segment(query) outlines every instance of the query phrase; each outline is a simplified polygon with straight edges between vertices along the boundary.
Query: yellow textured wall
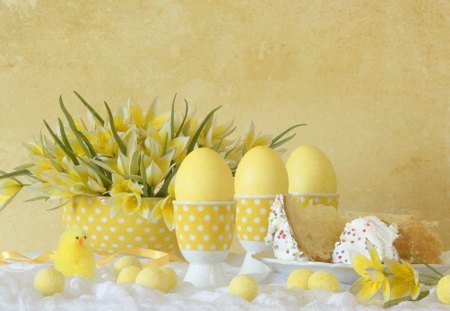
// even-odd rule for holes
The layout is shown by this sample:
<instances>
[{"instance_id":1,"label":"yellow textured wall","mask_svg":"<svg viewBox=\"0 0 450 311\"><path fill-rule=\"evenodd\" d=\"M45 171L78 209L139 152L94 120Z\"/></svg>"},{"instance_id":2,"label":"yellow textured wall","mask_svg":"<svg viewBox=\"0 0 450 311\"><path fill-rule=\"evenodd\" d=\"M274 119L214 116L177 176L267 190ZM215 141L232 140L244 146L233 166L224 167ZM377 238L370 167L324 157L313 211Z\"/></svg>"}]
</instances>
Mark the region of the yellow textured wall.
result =
<instances>
[{"instance_id":1,"label":"yellow textured wall","mask_svg":"<svg viewBox=\"0 0 450 311\"><path fill-rule=\"evenodd\" d=\"M25 161L20 142L30 140L42 127L42 118L54 122L61 115L56 98L62 93L71 111L85 113L71 92L75 88L101 110L104 99L116 108L130 97L143 104L148 103L158 94L167 105L175 92L187 99L203 113L220 103L223 107L220 116L223 121L234 117L242 133L250 120L255 120L258 130L275 133L295 122L307 122L309 126L298 130L298 136L287 148L306 143L315 144L328 154L337 171L342 208L413 214L422 218L439 220L447 248L450 244L449 224L450 101L450 3L446 1L204 1L144 1L0 0L0 169L9 170ZM23 195L0 214L0 249L29 250L54 248L61 227L59 211L45 211L48 205L22 202L27 196Z\"/></svg>"}]
</instances>

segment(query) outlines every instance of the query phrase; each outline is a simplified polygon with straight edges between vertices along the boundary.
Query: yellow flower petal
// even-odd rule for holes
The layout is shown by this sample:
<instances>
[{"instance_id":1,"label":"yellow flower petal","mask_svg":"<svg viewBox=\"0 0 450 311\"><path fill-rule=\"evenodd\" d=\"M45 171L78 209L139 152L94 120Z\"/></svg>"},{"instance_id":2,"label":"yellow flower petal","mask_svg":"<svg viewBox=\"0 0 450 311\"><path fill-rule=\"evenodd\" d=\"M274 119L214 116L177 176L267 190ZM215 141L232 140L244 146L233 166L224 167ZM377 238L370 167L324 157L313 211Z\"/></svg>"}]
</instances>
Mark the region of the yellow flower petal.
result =
<instances>
[{"instance_id":1,"label":"yellow flower petal","mask_svg":"<svg viewBox=\"0 0 450 311\"><path fill-rule=\"evenodd\" d=\"M384 302L386 302L390 300L391 294L391 290L388 278L386 277L383 282L383 294Z\"/></svg>"},{"instance_id":2,"label":"yellow flower petal","mask_svg":"<svg viewBox=\"0 0 450 311\"><path fill-rule=\"evenodd\" d=\"M353 255L351 262L352 266L356 273L357 273L361 276L367 276L367 272L366 269L373 266L372 262L366 257L358 253L358 254Z\"/></svg>"},{"instance_id":3,"label":"yellow flower petal","mask_svg":"<svg viewBox=\"0 0 450 311\"><path fill-rule=\"evenodd\" d=\"M167 227L170 231L173 231L175 227L175 223L173 207L171 200L169 203L167 203L162 212L164 221Z\"/></svg>"},{"instance_id":4,"label":"yellow flower petal","mask_svg":"<svg viewBox=\"0 0 450 311\"><path fill-rule=\"evenodd\" d=\"M357 293L356 296L357 300L362 301L368 300L375 296L379 290L383 283L379 282L372 282L370 279L366 278L361 278L354 284L352 286L350 290L353 293Z\"/></svg>"}]
</instances>

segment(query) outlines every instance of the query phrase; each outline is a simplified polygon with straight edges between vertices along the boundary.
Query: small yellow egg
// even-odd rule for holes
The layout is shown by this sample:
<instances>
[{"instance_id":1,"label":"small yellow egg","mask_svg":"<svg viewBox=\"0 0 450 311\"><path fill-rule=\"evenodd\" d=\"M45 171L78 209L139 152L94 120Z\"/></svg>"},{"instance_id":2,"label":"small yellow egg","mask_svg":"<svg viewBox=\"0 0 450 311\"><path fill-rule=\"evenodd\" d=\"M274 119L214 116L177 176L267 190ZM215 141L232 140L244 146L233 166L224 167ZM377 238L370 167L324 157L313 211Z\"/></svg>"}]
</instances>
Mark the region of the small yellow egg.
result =
<instances>
[{"instance_id":1,"label":"small yellow egg","mask_svg":"<svg viewBox=\"0 0 450 311\"><path fill-rule=\"evenodd\" d=\"M446 275L440 279L437 285L436 290L437 296L440 302L444 304L449 304L450 306L450 275Z\"/></svg>"},{"instance_id":2,"label":"small yellow egg","mask_svg":"<svg viewBox=\"0 0 450 311\"><path fill-rule=\"evenodd\" d=\"M234 192L234 186L233 177L230 169L225 160L216 152L207 148L199 148L190 153L182 162L177 173L175 181L175 192L176 200L181 201L199 202L212 201L229 201L233 200Z\"/></svg>"},{"instance_id":3,"label":"small yellow egg","mask_svg":"<svg viewBox=\"0 0 450 311\"><path fill-rule=\"evenodd\" d=\"M157 290L161 292L166 292L168 287L168 281L166 276L164 272L160 268L156 267L149 267L151 268L146 268L140 271L136 278L135 283L139 285L145 286L145 287Z\"/></svg>"},{"instance_id":4,"label":"small yellow egg","mask_svg":"<svg viewBox=\"0 0 450 311\"><path fill-rule=\"evenodd\" d=\"M241 160L237 168L235 176L235 188L236 194L247 195L268 195L283 194L288 192L288 174L284 162L276 152L270 148L265 146L257 146L248 151Z\"/></svg>"},{"instance_id":5,"label":"small yellow egg","mask_svg":"<svg viewBox=\"0 0 450 311\"><path fill-rule=\"evenodd\" d=\"M317 289L326 289L332 292L339 292L340 290L340 285L338 280L335 275L329 272L325 271L317 271L312 274L309 278L308 283L308 289L312 290Z\"/></svg>"},{"instance_id":6,"label":"small yellow egg","mask_svg":"<svg viewBox=\"0 0 450 311\"><path fill-rule=\"evenodd\" d=\"M303 145L294 150L289 157L286 165L289 178L289 192L316 193L336 193L337 187L336 175L332 163L324 153L316 147L309 145Z\"/></svg>"},{"instance_id":7,"label":"small yellow egg","mask_svg":"<svg viewBox=\"0 0 450 311\"><path fill-rule=\"evenodd\" d=\"M305 268L301 268L293 271L289 274L287 281L287 289L294 288L298 288L306 290L308 289L308 281L313 272L312 270Z\"/></svg>"},{"instance_id":8,"label":"small yellow egg","mask_svg":"<svg viewBox=\"0 0 450 311\"><path fill-rule=\"evenodd\" d=\"M233 278L229 285L229 292L232 294L240 296L248 301L251 301L257 296L258 292L258 286L256 282L251 276L247 275L240 275Z\"/></svg>"},{"instance_id":9,"label":"small yellow egg","mask_svg":"<svg viewBox=\"0 0 450 311\"><path fill-rule=\"evenodd\" d=\"M116 283L118 284L133 283L135 282L137 276L141 270L141 268L136 266L127 266L120 270L120 271L118 275Z\"/></svg>"},{"instance_id":10,"label":"small yellow egg","mask_svg":"<svg viewBox=\"0 0 450 311\"><path fill-rule=\"evenodd\" d=\"M178 278L176 273L172 268L168 267L161 267L160 269L162 270L166 277L167 281L167 292L171 291L176 288L176 287L178 283Z\"/></svg>"},{"instance_id":11,"label":"small yellow egg","mask_svg":"<svg viewBox=\"0 0 450 311\"><path fill-rule=\"evenodd\" d=\"M134 266L139 268L142 269L142 265L140 261L135 257L134 256L126 255L128 256L124 256L117 260L114 265L114 271L117 275L123 268L130 266Z\"/></svg>"},{"instance_id":12,"label":"small yellow egg","mask_svg":"<svg viewBox=\"0 0 450 311\"><path fill-rule=\"evenodd\" d=\"M64 277L62 273L52 268L45 268L47 269L40 270L36 276L34 282L34 287L38 290L45 296L52 295L58 293L62 293L64 290L65 281Z\"/></svg>"}]
</instances>

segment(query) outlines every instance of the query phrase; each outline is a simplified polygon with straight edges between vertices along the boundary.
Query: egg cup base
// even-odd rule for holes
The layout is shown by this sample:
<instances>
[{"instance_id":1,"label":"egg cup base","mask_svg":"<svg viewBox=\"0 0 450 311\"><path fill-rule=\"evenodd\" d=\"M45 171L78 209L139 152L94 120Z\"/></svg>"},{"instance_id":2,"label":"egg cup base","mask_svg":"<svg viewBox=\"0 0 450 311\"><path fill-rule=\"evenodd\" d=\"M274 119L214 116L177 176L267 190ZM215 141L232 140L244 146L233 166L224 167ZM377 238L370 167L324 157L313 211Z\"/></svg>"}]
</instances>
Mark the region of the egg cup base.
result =
<instances>
[{"instance_id":1,"label":"egg cup base","mask_svg":"<svg viewBox=\"0 0 450 311\"><path fill-rule=\"evenodd\" d=\"M267 276L272 270L272 269L260 261L257 260L252 257L253 254L266 250L270 250L270 247L263 242L259 242L249 241L240 240L241 245L246 251L246 255L240 270L239 273L240 275L245 274L254 274Z\"/></svg>"},{"instance_id":2,"label":"egg cup base","mask_svg":"<svg viewBox=\"0 0 450 311\"><path fill-rule=\"evenodd\" d=\"M227 285L227 280L221 264L228 255L228 251L205 252L201 251L182 251L183 255L189 263L188 269L184 278L184 281L190 283L195 287L201 289L213 288L225 286Z\"/></svg>"}]
</instances>

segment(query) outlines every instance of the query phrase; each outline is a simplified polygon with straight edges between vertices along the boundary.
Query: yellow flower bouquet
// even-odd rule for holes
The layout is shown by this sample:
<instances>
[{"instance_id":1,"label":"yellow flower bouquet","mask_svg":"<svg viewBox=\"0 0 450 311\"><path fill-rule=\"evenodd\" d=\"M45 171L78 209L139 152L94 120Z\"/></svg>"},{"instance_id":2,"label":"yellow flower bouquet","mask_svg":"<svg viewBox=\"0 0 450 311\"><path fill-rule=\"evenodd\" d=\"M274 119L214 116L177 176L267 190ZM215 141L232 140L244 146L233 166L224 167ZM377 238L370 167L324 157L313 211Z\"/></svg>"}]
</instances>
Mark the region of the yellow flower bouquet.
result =
<instances>
[{"instance_id":1,"label":"yellow flower bouquet","mask_svg":"<svg viewBox=\"0 0 450 311\"><path fill-rule=\"evenodd\" d=\"M60 96L59 102L64 118L59 120L54 128L44 120L48 135L41 133L33 142L25 143L29 162L8 173L0 170L0 210L4 208L23 187L29 188L37 195L28 201L41 200L60 201L55 208L62 206L78 196L104 197L111 201L110 218L121 212L136 213L147 219L157 220L162 217L169 229L173 229L173 219L171 211L171 202L173 198L172 183L181 162L193 150L200 147L207 147L219 152L234 172L242 156L251 148L258 145L264 145L277 148L295 136L290 131L305 124L296 124L272 139L271 135L257 135L253 123L243 138L230 138L236 128L232 122L219 124L215 114L221 107L214 108L202 120L196 117L185 99L183 114L175 113L176 94L169 110L161 111L157 99L145 109L131 101L125 106L113 112L105 101L106 115L102 116L82 97L76 91L75 94L87 109L86 119L75 118L70 114ZM141 202L147 198L161 198L154 209Z\"/></svg>"}]
</instances>

